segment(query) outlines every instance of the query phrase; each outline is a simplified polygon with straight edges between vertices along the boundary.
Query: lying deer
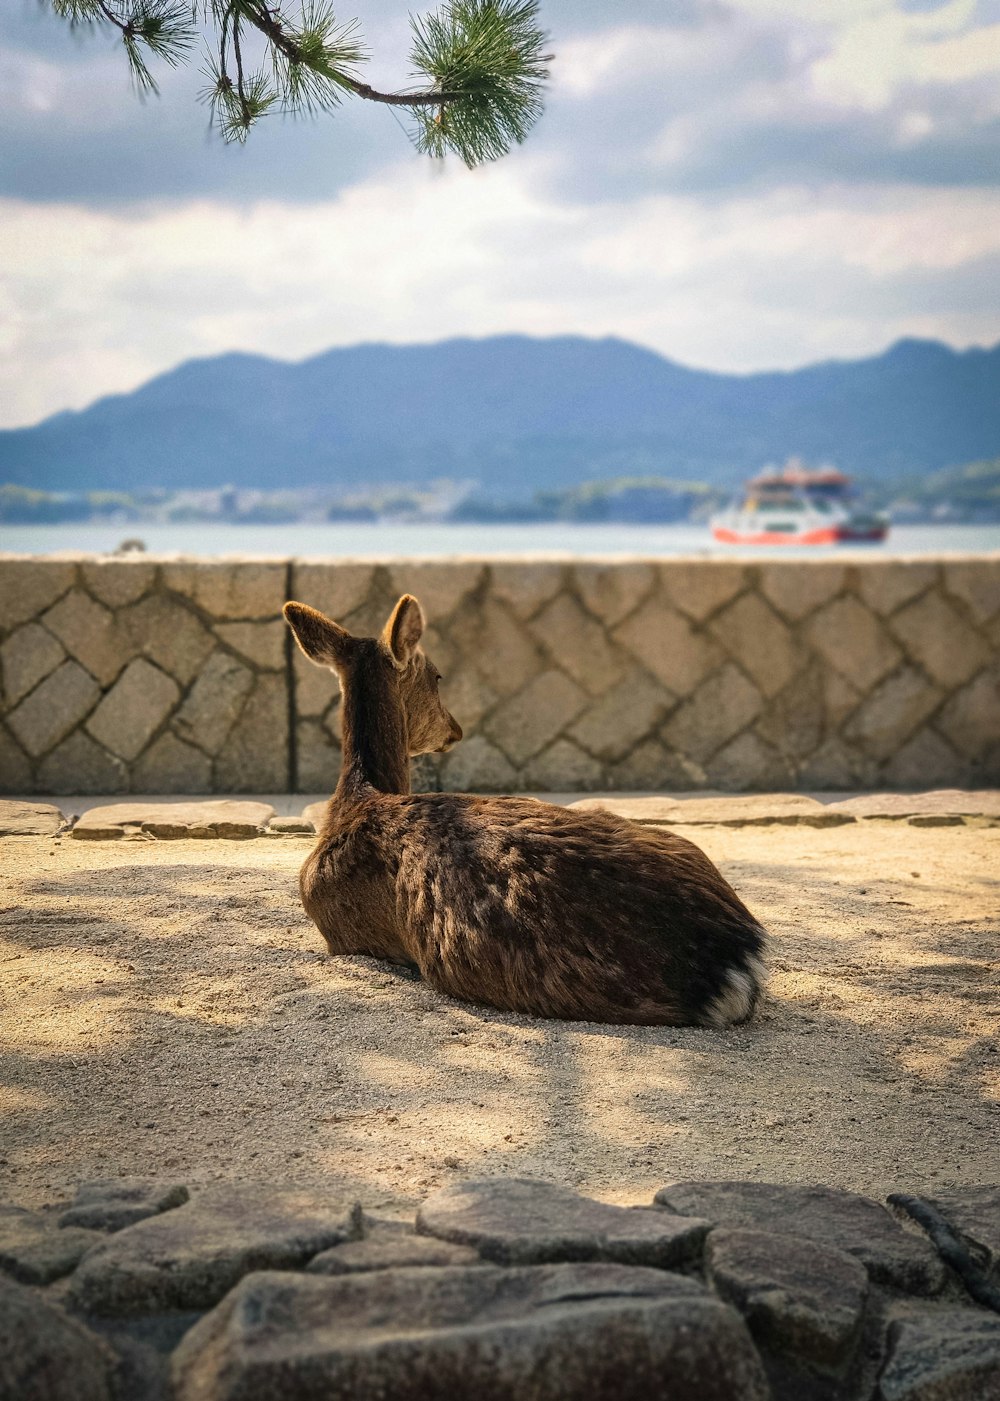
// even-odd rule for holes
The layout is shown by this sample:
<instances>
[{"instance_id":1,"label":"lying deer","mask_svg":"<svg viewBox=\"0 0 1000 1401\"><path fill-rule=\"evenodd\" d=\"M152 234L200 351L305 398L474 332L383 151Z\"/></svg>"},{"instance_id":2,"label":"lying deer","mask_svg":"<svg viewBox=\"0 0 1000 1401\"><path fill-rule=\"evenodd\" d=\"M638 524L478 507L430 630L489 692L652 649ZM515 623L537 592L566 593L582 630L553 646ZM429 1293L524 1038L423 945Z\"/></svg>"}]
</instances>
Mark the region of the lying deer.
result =
<instances>
[{"instance_id":1,"label":"lying deer","mask_svg":"<svg viewBox=\"0 0 1000 1401\"><path fill-rule=\"evenodd\" d=\"M305 656L340 676L344 765L315 846L300 872L302 902L333 953L360 953L416 965L429 984L453 997L536 1016L623 1023L722 1026L749 1018L759 995L764 931L711 861L692 843L667 831L637 827L609 813L567 809L526 798L409 792L409 757L445 752L461 739L463 731L439 698L440 675L419 646L425 623L418 600L406 594L398 601L379 639L355 636L310 606L290 601L283 611Z\"/></svg>"}]
</instances>

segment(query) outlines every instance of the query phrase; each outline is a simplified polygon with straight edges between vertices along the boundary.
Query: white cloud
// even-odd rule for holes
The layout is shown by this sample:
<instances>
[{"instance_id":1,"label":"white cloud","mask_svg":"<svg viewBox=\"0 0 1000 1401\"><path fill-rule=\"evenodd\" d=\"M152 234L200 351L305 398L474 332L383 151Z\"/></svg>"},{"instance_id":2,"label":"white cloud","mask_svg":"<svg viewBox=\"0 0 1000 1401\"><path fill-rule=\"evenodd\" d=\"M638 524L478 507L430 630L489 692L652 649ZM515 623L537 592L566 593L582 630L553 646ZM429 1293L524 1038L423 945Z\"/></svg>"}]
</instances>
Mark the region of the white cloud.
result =
<instances>
[{"instance_id":1,"label":"white cloud","mask_svg":"<svg viewBox=\"0 0 1000 1401\"><path fill-rule=\"evenodd\" d=\"M938 335L962 344L1000 338L1000 283L1000 192L885 188L860 194L846 187L794 188L705 202L690 196L650 196L595 205L558 203L545 194L543 163L521 161L478 172L436 175L409 163L328 203L293 206L263 203L242 210L203 201L120 213L11 203L0 208L0 401L6 427L134 385L186 358L239 348L292 359L362 340L415 341L503 332L615 334L638 340L680 360L729 370L793 365L818 357L875 352L900 334Z\"/></svg>"}]
</instances>

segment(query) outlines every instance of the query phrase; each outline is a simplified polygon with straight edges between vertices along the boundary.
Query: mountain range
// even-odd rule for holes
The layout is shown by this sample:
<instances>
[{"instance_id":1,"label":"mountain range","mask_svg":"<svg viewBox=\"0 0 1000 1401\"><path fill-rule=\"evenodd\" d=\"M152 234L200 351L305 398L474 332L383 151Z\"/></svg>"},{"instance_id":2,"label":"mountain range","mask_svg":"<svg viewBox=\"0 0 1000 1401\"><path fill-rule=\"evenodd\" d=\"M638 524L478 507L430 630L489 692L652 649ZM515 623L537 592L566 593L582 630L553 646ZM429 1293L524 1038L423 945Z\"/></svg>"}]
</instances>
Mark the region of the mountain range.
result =
<instances>
[{"instance_id":1,"label":"mountain range","mask_svg":"<svg viewBox=\"0 0 1000 1401\"><path fill-rule=\"evenodd\" d=\"M873 358L818 363L793 371L729 375L690 368L624 340L512 335L414 345L365 344L332 350L297 363L240 353L187 361L129 393L102 398L81 411L61 412L31 427L0 431L0 481L51 491L176 489L220 486L266 489L476 479L483 494L507 499L585 481L641 473L730 485L764 465L796 454L810 462L830 461L865 480L883 483L1000 453L1000 347L957 351L935 341L906 339Z\"/></svg>"}]
</instances>

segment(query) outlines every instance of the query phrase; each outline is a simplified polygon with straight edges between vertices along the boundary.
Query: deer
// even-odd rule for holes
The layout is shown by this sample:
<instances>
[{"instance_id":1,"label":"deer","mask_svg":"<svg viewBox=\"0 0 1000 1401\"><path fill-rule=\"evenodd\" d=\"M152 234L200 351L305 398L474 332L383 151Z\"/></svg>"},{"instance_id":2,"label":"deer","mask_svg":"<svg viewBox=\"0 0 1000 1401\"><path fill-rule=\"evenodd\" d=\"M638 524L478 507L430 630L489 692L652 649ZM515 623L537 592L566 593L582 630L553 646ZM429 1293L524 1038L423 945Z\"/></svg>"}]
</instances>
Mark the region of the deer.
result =
<instances>
[{"instance_id":1,"label":"deer","mask_svg":"<svg viewBox=\"0 0 1000 1401\"><path fill-rule=\"evenodd\" d=\"M427 983L449 997L531 1017L620 1024L725 1027L750 1019L762 990L765 931L710 859L696 845L666 829L638 826L606 811L565 808L529 797L410 791L410 758L447 752L462 739L463 730L441 701L439 672L420 644L426 625L418 599L405 593L395 605L379 637L358 637L308 604L287 602L283 613L304 656L340 678L343 767L299 879L302 904L333 954L362 954L416 968Z\"/></svg>"}]
</instances>

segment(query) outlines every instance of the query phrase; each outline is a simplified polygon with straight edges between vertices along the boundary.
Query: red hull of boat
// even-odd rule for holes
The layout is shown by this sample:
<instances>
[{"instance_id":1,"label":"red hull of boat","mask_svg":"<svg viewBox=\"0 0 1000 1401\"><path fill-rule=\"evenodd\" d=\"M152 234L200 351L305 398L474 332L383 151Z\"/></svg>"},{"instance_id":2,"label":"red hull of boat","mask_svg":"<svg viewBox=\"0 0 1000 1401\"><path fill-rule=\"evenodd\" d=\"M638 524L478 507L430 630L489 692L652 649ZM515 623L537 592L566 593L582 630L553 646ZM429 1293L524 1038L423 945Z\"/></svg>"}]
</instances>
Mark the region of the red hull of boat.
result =
<instances>
[{"instance_id":1,"label":"red hull of boat","mask_svg":"<svg viewBox=\"0 0 1000 1401\"><path fill-rule=\"evenodd\" d=\"M876 527L868 531L846 529L842 527L824 527L798 534L764 531L756 533L745 533L718 526L713 528L713 538L724 543L758 545L821 545L848 542L876 542L886 539L887 527Z\"/></svg>"}]
</instances>

